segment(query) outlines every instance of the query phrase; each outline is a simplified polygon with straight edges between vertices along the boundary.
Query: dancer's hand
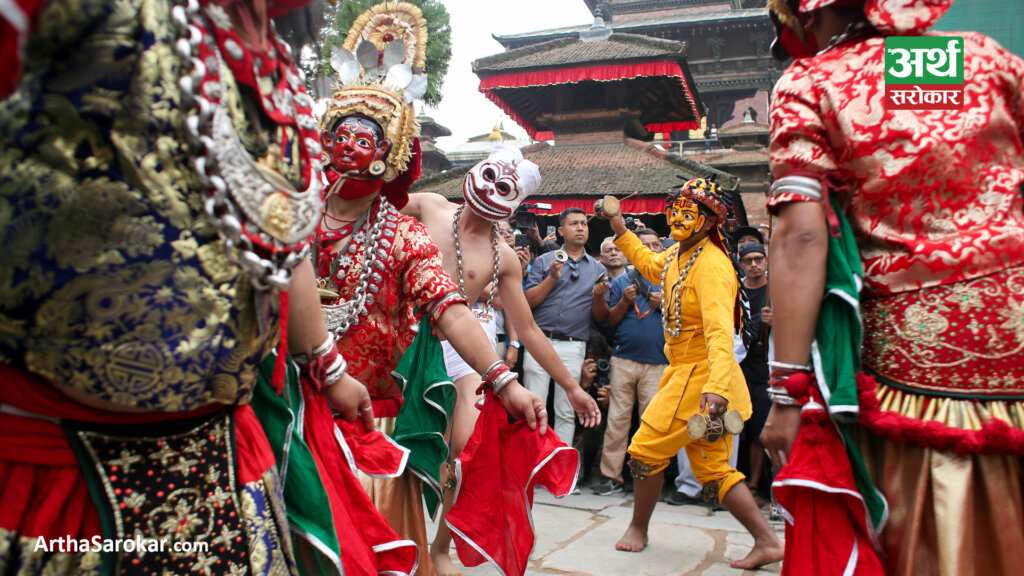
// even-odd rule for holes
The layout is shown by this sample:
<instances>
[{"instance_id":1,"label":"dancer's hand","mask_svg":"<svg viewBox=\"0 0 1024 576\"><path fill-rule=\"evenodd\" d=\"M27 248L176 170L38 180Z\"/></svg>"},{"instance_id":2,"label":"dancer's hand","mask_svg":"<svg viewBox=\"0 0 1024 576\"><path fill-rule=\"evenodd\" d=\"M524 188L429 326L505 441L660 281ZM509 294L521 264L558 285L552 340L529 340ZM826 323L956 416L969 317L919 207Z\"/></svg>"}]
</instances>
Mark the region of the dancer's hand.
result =
<instances>
[{"instance_id":1,"label":"dancer's hand","mask_svg":"<svg viewBox=\"0 0 1024 576\"><path fill-rule=\"evenodd\" d=\"M601 413L596 400L581 387L577 385L572 389L567 391L569 400L580 422L584 427L591 428L600 425L601 419Z\"/></svg>"},{"instance_id":2,"label":"dancer's hand","mask_svg":"<svg viewBox=\"0 0 1024 576\"><path fill-rule=\"evenodd\" d=\"M760 437L760 441L764 447L776 470L780 470L789 460L791 450L801 424L801 408L797 406L791 406L773 405L770 411Z\"/></svg>"},{"instance_id":3,"label":"dancer's hand","mask_svg":"<svg viewBox=\"0 0 1024 576\"><path fill-rule=\"evenodd\" d=\"M707 409L708 415L722 415L727 411L729 403L727 399L717 394L709 393L705 393L701 395L700 407L700 411L703 412Z\"/></svg>"},{"instance_id":4,"label":"dancer's hand","mask_svg":"<svg viewBox=\"0 0 1024 576\"><path fill-rule=\"evenodd\" d=\"M511 345L508 345L505 351L503 360L506 365L510 367L514 367L518 359L519 353L519 348Z\"/></svg>"},{"instance_id":5,"label":"dancer's hand","mask_svg":"<svg viewBox=\"0 0 1024 576\"><path fill-rule=\"evenodd\" d=\"M525 419L531 430L537 429L542 436L546 433L548 426L548 418L544 403L538 396L527 390L517 382L513 381L504 386L500 394L505 410L515 419Z\"/></svg>"},{"instance_id":6,"label":"dancer's hand","mask_svg":"<svg viewBox=\"0 0 1024 576\"><path fill-rule=\"evenodd\" d=\"M340 414L345 421L352 422L358 419L362 422L365 431L372 432L375 428L371 399L365 386L361 382L345 373L340 380L324 389L324 394L330 406L336 413Z\"/></svg>"}]
</instances>

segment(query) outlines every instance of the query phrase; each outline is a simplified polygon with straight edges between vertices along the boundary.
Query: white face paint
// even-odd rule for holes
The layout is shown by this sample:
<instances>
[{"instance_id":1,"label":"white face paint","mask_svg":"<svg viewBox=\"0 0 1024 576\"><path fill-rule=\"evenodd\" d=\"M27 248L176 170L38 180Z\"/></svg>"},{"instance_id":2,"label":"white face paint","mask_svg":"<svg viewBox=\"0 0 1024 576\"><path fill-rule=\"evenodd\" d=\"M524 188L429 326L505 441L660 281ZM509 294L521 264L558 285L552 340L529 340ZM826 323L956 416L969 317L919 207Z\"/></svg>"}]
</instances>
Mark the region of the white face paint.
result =
<instances>
[{"instance_id":1,"label":"white face paint","mask_svg":"<svg viewBox=\"0 0 1024 576\"><path fill-rule=\"evenodd\" d=\"M510 218L525 198L537 188L540 180L539 171L536 165L523 159L518 150L496 147L489 158L472 167L464 179L464 196L471 209L483 218L494 221L506 220Z\"/></svg>"}]
</instances>

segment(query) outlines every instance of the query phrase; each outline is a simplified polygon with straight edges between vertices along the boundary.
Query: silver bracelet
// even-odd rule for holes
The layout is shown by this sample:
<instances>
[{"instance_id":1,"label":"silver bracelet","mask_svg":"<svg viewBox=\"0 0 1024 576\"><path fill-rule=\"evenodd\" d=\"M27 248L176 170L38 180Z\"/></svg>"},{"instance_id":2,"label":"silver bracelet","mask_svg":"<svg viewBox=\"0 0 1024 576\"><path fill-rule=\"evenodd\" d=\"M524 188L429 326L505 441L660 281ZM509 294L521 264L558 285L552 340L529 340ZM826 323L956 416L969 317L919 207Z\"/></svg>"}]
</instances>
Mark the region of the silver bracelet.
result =
<instances>
[{"instance_id":1,"label":"silver bracelet","mask_svg":"<svg viewBox=\"0 0 1024 576\"><path fill-rule=\"evenodd\" d=\"M328 333L326 340L320 345L314 348L312 352L314 356L322 356L328 353L335 342L335 338L333 334Z\"/></svg>"},{"instance_id":2,"label":"silver bracelet","mask_svg":"<svg viewBox=\"0 0 1024 576\"><path fill-rule=\"evenodd\" d=\"M323 387L325 389L330 386L337 383L346 374L347 368L347 362L339 352L336 358L328 368L325 373L325 381Z\"/></svg>"},{"instance_id":3,"label":"silver bracelet","mask_svg":"<svg viewBox=\"0 0 1024 576\"><path fill-rule=\"evenodd\" d=\"M770 387L768 390L769 396L772 403L784 406L797 406L798 402L787 393L776 388Z\"/></svg>"},{"instance_id":4,"label":"silver bracelet","mask_svg":"<svg viewBox=\"0 0 1024 576\"><path fill-rule=\"evenodd\" d=\"M813 368L811 364L804 364L804 365L773 361L769 361L767 365L771 368L775 368L791 370L802 371L813 371Z\"/></svg>"},{"instance_id":5,"label":"silver bracelet","mask_svg":"<svg viewBox=\"0 0 1024 576\"><path fill-rule=\"evenodd\" d=\"M312 357L325 356L330 350L334 344L335 340L333 334L329 333L326 340L320 345L316 347L312 350ZM304 366L308 366L312 362L312 358L304 353L297 354L293 354L292 357L295 361L297 363Z\"/></svg>"},{"instance_id":6,"label":"silver bracelet","mask_svg":"<svg viewBox=\"0 0 1024 576\"><path fill-rule=\"evenodd\" d=\"M497 360L487 367L482 374L483 377L486 378L488 374L498 366L504 363L501 360Z\"/></svg>"},{"instance_id":7,"label":"silver bracelet","mask_svg":"<svg viewBox=\"0 0 1024 576\"><path fill-rule=\"evenodd\" d=\"M509 371L502 374L495 379L492 385L492 388L495 395L498 396L500 392L508 383L517 379L519 374Z\"/></svg>"}]
</instances>

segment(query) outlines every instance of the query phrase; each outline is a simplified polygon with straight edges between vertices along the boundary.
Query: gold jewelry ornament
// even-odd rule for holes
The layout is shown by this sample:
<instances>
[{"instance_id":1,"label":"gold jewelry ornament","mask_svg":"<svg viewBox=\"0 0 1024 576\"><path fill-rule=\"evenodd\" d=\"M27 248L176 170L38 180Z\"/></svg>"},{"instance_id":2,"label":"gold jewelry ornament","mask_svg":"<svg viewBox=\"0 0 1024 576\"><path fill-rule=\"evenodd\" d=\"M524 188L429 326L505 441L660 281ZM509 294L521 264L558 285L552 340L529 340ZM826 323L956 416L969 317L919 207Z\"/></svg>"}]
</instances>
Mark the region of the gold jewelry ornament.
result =
<instances>
[{"instance_id":1,"label":"gold jewelry ornament","mask_svg":"<svg viewBox=\"0 0 1024 576\"><path fill-rule=\"evenodd\" d=\"M386 169L386 165L383 161L377 160L372 163L369 168L369 173L374 176L379 176L384 173Z\"/></svg>"}]
</instances>

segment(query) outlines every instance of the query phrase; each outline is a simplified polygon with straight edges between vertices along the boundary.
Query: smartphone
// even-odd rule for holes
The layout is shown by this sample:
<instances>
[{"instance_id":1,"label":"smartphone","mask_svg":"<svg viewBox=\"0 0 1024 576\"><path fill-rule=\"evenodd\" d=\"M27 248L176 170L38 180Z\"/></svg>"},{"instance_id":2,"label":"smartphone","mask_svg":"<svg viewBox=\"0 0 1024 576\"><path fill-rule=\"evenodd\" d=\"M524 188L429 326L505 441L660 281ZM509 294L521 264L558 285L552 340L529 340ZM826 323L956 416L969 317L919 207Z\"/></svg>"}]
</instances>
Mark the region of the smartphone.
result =
<instances>
[{"instance_id":1,"label":"smartphone","mask_svg":"<svg viewBox=\"0 0 1024 576\"><path fill-rule=\"evenodd\" d=\"M606 273L601 273L597 279L596 278L595 285L596 285L606 281L607 277Z\"/></svg>"},{"instance_id":2,"label":"smartphone","mask_svg":"<svg viewBox=\"0 0 1024 576\"><path fill-rule=\"evenodd\" d=\"M546 227L546 236L550 236L555 234L556 230L556 226L550 225Z\"/></svg>"},{"instance_id":3,"label":"smartphone","mask_svg":"<svg viewBox=\"0 0 1024 576\"><path fill-rule=\"evenodd\" d=\"M515 237L514 247L518 248L522 247L523 248L529 248L529 238L524 234L517 234Z\"/></svg>"}]
</instances>

